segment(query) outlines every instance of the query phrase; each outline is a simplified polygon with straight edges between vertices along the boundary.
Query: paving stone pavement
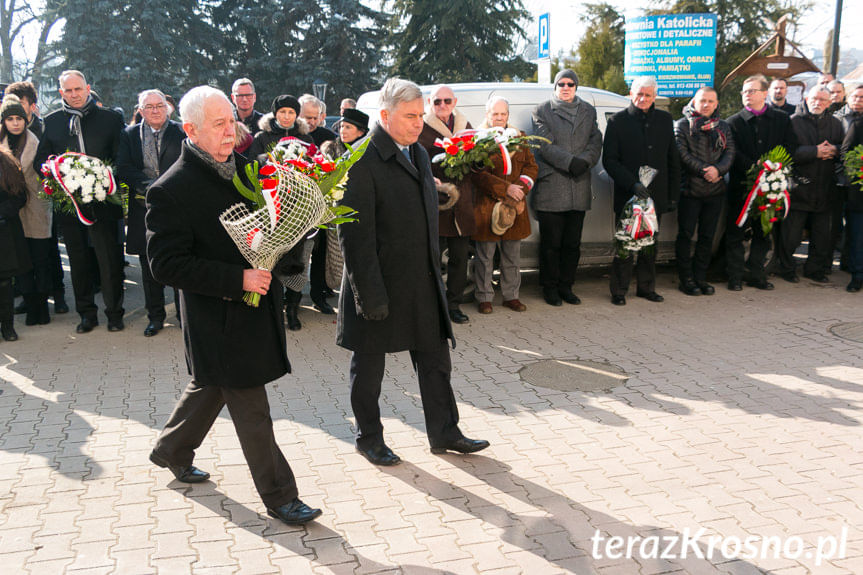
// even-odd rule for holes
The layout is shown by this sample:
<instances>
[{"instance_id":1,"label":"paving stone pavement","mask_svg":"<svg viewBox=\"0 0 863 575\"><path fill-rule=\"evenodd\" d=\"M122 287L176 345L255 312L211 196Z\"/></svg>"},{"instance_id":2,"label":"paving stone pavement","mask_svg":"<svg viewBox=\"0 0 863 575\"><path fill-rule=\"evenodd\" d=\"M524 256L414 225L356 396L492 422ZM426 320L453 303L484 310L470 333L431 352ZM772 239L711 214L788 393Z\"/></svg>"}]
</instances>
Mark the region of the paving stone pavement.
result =
<instances>
[{"instance_id":1,"label":"paving stone pavement","mask_svg":"<svg viewBox=\"0 0 863 575\"><path fill-rule=\"evenodd\" d=\"M268 517L256 493L229 418L223 413L197 455L196 464L212 473L212 481L191 486L178 483L146 458L187 378L180 330L172 324L156 337L146 338L136 257L129 257L126 331L109 335L104 324L88 335L75 335L76 315L56 316L49 326L18 327L20 342L0 344L0 568L3 573L389 574L720 573L863 573L863 345L831 334L831 325L863 320L863 296L844 292L847 274L835 271L831 285L778 283L775 292L717 290L713 297L688 297L675 290L673 273L662 272L658 284L667 301L658 305L632 296L623 309L610 305L606 280L596 275L576 284L583 305L553 308L541 302L535 276L526 276L522 298L529 310L521 315L498 306L486 317L465 305L471 324L456 327L453 382L465 434L492 441L481 454L433 456L428 450L418 390L406 353L389 356L381 401L388 443L405 461L397 467L377 469L355 453L346 373L349 354L334 344L335 321L304 306L302 331L287 333L293 373L268 386L277 438L294 469L303 499L326 513L306 527L288 527ZM606 392L566 392L530 386L520 380L519 370L537 360L607 363L629 374L629 381ZM763 537L774 543L762 554ZM666 549L676 537L688 540Z\"/></svg>"}]
</instances>

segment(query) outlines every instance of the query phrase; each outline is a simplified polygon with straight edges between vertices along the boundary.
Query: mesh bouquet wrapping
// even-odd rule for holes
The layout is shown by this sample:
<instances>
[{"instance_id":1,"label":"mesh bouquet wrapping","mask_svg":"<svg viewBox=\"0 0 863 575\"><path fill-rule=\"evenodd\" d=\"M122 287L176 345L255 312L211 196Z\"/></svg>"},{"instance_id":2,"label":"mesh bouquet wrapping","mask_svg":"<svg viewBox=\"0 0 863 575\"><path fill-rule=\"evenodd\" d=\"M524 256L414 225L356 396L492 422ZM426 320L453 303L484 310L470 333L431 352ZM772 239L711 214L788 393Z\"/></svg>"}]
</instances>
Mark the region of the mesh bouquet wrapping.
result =
<instances>
[{"instance_id":1,"label":"mesh bouquet wrapping","mask_svg":"<svg viewBox=\"0 0 863 575\"><path fill-rule=\"evenodd\" d=\"M333 216L316 182L312 179L286 166L275 165L278 176L278 185L273 191L263 190L267 207L252 211L244 204L238 202L220 215L220 221L243 255L253 267L271 271L279 258L305 237L310 230L331 220Z\"/></svg>"}]
</instances>

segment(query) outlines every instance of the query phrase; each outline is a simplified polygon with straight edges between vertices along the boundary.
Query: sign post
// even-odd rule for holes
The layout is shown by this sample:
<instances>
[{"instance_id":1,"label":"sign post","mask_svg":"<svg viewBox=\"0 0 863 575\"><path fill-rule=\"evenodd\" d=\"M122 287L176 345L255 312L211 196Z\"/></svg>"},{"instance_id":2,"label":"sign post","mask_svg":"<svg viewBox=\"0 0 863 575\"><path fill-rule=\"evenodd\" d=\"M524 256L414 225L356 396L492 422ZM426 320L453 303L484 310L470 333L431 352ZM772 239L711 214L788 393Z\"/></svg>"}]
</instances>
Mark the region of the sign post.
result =
<instances>
[{"instance_id":1,"label":"sign post","mask_svg":"<svg viewBox=\"0 0 863 575\"><path fill-rule=\"evenodd\" d=\"M547 84L551 82L550 38L550 22L549 13L544 13L539 16L538 21L538 84Z\"/></svg>"}]
</instances>

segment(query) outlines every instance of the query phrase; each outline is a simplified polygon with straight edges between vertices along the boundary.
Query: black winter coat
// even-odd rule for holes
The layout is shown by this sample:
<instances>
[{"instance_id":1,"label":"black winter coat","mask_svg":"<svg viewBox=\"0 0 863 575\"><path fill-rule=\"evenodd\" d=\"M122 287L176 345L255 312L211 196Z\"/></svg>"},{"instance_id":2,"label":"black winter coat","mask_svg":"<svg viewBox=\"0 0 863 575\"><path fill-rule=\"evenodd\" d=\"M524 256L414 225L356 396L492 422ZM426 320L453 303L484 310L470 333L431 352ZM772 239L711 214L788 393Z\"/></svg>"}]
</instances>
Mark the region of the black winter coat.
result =
<instances>
[{"instance_id":1,"label":"black winter coat","mask_svg":"<svg viewBox=\"0 0 863 575\"><path fill-rule=\"evenodd\" d=\"M694 133L690 126L690 119L686 115L675 123L675 136L682 166L681 195L694 198L704 198L722 195L726 190L725 176L731 168L735 152L735 146L731 130L727 123L720 119L715 129L725 135L725 147L720 145L721 139L717 137L715 144L709 133L696 128ZM704 169L712 166L718 170L720 180L714 183L708 182L704 177ZM716 113L712 118L719 118Z\"/></svg>"},{"instance_id":2,"label":"black winter coat","mask_svg":"<svg viewBox=\"0 0 863 575\"><path fill-rule=\"evenodd\" d=\"M790 208L797 211L816 212L823 212L831 208L831 198L842 171L842 164L838 155L834 159L823 160L817 158L817 146L825 140L840 149L844 138L841 120L826 112L818 116L805 112L795 114L791 119L792 125L798 145L793 155L794 162L793 171L797 184L790 192Z\"/></svg>"},{"instance_id":3,"label":"black winter coat","mask_svg":"<svg viewBox=\"0 0 863 575\"><path fill-rule=\"evenodd\" d=\"M81 127L86 150L80 150L78 137L70 133L70 125L71 115L61 109L49 114L44 120L44 130L34 159L33 166L37 173L41 173L42 164L52 155L59 155L69 151L83 152L91 156L107 162L113 167L116 163L117 152L125 125L121 114L111 109L95 106L81 118ZM122 207L104 202L99 202L86 207L93 217L107 219L118 219L122 217Z\"/></svg>"},{"instance_id":4,"label":"black winter coat","mask_svg":"<svg viewBox=\"0 0 863 575\"><path fill-rule=\"evenodd\" d=\"M841 148L841 156L843 163L846 156L852 150L858 146L863 144L863 115L853 121L845 134ZM847 186L848 193L846 207L848 210L856 212L863 212L863 189L857 184L851 184Z\"/></svg>"},{"instance_id":5,"label":"black winter coat","mask_svg":"<svg viewBox=\"0 0 863 575\"><path fill-rule=\"evenodd\" d=\"M143 199L147 188L152 182L148 181L143 171L144 165L141 136L141 124L136 124L124 130L117 156L117 175L120 181L128 185L129 193L128 223L126 245L126 252L135 255L144 255L146 246L146 229L145 224L146 206ZM159 158L159 173L163 175L179 157L185 135L179 123L168 120L161 140Z\"/></svg>"},{"instance_id":6,"label":"black winter coat","mask_svg":"<svg viewBox=\"0 0 863 575\"><path fill-rule=\"evenodd\" d=\"M231 182L222 178L184 143L180 157L147 191L147 253L153 274L157 281L180 289L182 325L188 369L198 384L241 388L256 387L272 381L289 372L280 290L275 278L267 295L261 296L259 308L250 307L243 302L243 270L251 267L240 252L219 221L219 215L233 205L245 201ZM235 154L238 172L243 173L244 157Z\"/></svg>"},{"instance_id":7,"label":"black winter coat","mask_svg":"<svg viewBox=\"0 0 863 575\"><path fill-rule=\"evenodd\" d=\"M5 279L19 275L31 269L31 263L28 247L19 215L20 209L25 205L27 197L22 174L22 193L14 195L7 193L5 189L0 189L0 278Z\"/></svg>"},{"instance_id":8,"label":"black winter coat","mask_svg":"<svg viewBox=\"0 0 863 575\"><path fill-rule=\"evenodd\" d=\"M639 181L638 174L640 166L649 165L659 171L649 189L658 214L665 213L675 208L680 192L680 159L674 137L674 124L670 114L653 106L645 113L631 103L627 109L617 112L608 120L603 145L603 165L614 182L614 211L619 214L628 200L633 196L632 188Z\"/></svg>"},{"instance_id":9,"label":"black winter coat","mask_svg":"<svg viewBox=\"0 0 863 575\"><path fill-rule=\"evenodd\" d=\"M259 122L260 131L256 134L252 143L245 153L245 156L251 160L257 160L262 163L266 160L266 155L283 138L292 136L308 143L314 143L312 139L308 134L308 125L303 119L298 117L292 127L286 130L282 126L278 124L273 114L265 114Z\"/></svg>"},{"instance_id":10,"label":"black winter coat","mask_svg":"<svg viewBox=\"0 0 863 575\"><path fill-rule=\"evenodd\" d=\"M439 269L440 256L438 240L438 201L429 158L423 147L415 143L409 147L415 164L410 163L386 131L379 124L371 132L371 140L362 158L351 167L343 203L357 210L359 221L339 226L339 237L346 269L342 284L337 325L337 344L350 350L366 353L387 353L408 350L436 350L445 337L455 343L447 311L445 292ZM377 321L363 319L363 313L388 310L387 319Z\"/></svg>"},{"instance_id":11,"label":"black winter coat","mask_svg":"<svg viewBox=\"0 0 863 575\"><path fill-rule=\"evenodd\" d=\"M732 116L728 120L735 143L735 154L729 181L728 196L730 208L740 208L750 190L747 187L747 171L759 160L761 156L775 147L781 145L793 156L796 149L796 139L788 114L769 106L761 116L756 116L745 108Z\"/></svg>"}]
</instances>

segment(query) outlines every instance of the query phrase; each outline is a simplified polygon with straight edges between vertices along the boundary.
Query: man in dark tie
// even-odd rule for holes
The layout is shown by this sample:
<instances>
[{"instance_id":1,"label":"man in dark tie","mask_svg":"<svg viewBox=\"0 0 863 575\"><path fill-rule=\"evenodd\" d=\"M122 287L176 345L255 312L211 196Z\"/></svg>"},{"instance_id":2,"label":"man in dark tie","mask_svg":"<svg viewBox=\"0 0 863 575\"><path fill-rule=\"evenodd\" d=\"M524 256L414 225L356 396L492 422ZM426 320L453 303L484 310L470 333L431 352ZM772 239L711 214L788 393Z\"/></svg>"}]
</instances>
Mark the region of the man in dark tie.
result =
<instances>
[{"instance_id":1,"label":"man in dark tie","mask_svg":"<svg viewBox=\"0 0 863 575\"><path fill-rule=\"evenodd\" d=\"M179 158L182 142L185 137L180 124L168 119L168 106L165 94L158 90L145 90L138 95L138 108L143 118L142 122L124 129L117 158L117 175L129 188L129 202L126 253L139 256L145 300L149 323L143 334L148 337L156 335L162 328L166 317L163 285L154 279L145 252L146 241L145 237L146 189ZM175 290L175 305L180 304Z\"/></svg>"},{"instance_id":2,"label":"man in dark tie","mask_svg":"<svg viewBox=\"0 0 863 575\"><path fill-rule=\"evenodd\" d=\"M428 153L416 142L423 128L423 100L419 87L409 81L390 78L380 91L380 123L372 131L365 155L351 168L343 203L357 210L360 220L338 227L346 269L339 304L337 344L353 351L350 367L351 401L358 427L357 450L375 465L393 465L401 462L384 441L378 401L384 372L385 354L408 350L419 381L427 432L433 454L451 450L468 454L488 447L488 441L467 439L458 428L458 412L450 381L451 365L447 339L454 341L439 264L437 196Z\"/></svg>"}]
</instances>

